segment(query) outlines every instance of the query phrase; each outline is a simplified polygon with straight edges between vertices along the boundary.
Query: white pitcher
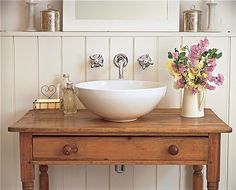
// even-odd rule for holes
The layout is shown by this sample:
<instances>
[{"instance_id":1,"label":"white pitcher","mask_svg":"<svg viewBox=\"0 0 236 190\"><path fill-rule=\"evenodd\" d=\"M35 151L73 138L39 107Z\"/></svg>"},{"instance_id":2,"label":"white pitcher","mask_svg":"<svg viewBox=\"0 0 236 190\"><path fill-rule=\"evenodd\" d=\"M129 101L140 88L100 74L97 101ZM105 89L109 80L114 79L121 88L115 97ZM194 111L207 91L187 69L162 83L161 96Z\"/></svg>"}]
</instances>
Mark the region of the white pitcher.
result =
<instances>
[{"instance_id":1,"label":"white pitcher","mask_svg":"<svg viewBox=\"0 0 236 190\"><path fill-rule=\"evenodd\" d=\"M184 91L182 101L181 116L185 117L194 118L204 117L204 113L205 95L205 90L202 91L195 94L193 93L191 89L189 89L185 88Z\"/></svg>"}]
</instances>

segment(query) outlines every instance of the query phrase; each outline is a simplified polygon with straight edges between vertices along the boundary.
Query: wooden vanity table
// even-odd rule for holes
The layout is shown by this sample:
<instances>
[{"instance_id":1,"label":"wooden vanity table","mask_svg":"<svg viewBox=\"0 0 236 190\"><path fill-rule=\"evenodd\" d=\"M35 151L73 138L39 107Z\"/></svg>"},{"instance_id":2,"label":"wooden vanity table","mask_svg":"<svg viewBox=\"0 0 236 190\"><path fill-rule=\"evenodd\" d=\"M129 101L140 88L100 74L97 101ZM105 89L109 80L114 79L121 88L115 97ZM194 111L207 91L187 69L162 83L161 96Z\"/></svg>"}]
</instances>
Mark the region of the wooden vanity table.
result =
<instances>
[{"instance_id":1,"label":"wooden vanity table","mask_svg":"<svg viewBox=\"0 0 236 190\"><path fill-rule=\"evenodd\" d=\"M21 177L23 190L33 190L34 186L35 172L34 165L38 164L41 172L40 177L40 190L48 190L48 165L56 165L101 164L148 164L193 165L193 190L203 190L202 165L207 165L207 182L208 190L217 190L220 177L220 139L221 133L228 133L233 130L217 117L210 109L206 109L204 118L193 119L180 117L180 109L157 109L136 121L127 123L117 123L105 121L94 115L86 110L80 110L76 115L64 115L60 110L45 110L29 111L24 117L9 128L9 132L20 132L20 151Z\"/></svg>"}]
</instances>

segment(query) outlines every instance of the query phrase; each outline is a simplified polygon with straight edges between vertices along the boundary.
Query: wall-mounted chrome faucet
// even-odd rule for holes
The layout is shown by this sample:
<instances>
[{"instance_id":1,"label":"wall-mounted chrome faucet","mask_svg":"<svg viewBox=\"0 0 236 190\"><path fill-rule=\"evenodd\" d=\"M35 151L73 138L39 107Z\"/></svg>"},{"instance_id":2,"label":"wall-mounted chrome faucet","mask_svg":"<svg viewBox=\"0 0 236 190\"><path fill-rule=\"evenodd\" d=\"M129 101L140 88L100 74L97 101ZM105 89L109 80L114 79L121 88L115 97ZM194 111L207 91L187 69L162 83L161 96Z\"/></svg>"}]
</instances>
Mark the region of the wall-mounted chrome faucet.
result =
<instances>
[{"instance_id":1,"label":"wall-mounted chrome faucet","mask_svg":"<svg viewBox=\"0 0 236 190\"><path fill-rule=\"evenodd\" d=\"M90 58L91 68L98 67L103 67L104 65L104 59L102 55L100 54L95 54L93 55L92 55L88 58Z\"/></svg>"},{"instance_id":2,"label":"wall-mounted chrome faucet","mask_svg":"<svg viewBox=\"0 0 236 190\"><path fill-rule=\"evenodd\" d=\"M125 172L125 165L115 165L115 170L117 173L121 173Z\"/></svg>"},{"instance_id":3,"label":"wall-mounted chrome faucet","mask_svg":"<svg viewBox=\"0 0 236 190\"><path fill-rule=\"evenodd\" d=\"M137 60L141 66L143 70L144 70L151 65L153 65L154 64L149 54L145 54L141 56L137 59Z\"/></svg>"},{"instance_id":4,"label":"wall-mounted chrome faucet","mask_svg":"<svg viewBox=\"0 0 236 190\"><path fill-rule=\"evenodd\" d=\"M115 66L119 68L119 79L123 79L123 68L127 66L128 62L128 58L125 54L119 53L121 54L117 54L114 58L113 61L115 65Z\"/></svg>"}]
</instances>

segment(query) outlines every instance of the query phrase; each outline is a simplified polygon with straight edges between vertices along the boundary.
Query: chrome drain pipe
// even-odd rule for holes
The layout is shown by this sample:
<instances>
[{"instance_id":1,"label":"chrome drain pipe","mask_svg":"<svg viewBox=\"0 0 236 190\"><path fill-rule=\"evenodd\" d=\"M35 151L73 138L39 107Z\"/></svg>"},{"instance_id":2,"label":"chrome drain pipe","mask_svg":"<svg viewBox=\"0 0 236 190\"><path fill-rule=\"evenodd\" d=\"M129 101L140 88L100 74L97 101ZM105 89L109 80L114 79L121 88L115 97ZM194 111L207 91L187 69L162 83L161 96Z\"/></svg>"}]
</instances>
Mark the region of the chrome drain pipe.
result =
<instances>
[{"instance_id":1,"label":"chrome drain pipe","mask_svg":"<svg viewBox=\"0 0 236 190\"><path fill-rule=\"evenodd\" d=\"M118 173L123 173L125 170L125 165L115 165L115 171Z\"/></svg>"}]
</instances>

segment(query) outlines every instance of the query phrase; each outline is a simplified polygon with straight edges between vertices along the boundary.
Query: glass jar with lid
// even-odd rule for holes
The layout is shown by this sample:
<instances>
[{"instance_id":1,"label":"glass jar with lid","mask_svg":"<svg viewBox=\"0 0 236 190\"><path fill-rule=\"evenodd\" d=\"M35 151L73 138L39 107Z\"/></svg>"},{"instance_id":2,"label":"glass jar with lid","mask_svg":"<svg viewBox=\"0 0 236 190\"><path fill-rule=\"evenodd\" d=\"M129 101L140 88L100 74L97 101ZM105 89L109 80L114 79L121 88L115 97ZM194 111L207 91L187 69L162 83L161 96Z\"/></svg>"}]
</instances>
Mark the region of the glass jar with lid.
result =
<instances>
[{"instance_id":1,"label":"glass jar with lid","mask_svg":"<svg viewBox=\"0 0 236 190\"><path fill-rule=\"evenodd\" d=\"M190 10L187 10L183 12L183 16L184 28L183 27L184 32L198 32L202 31L202 11L198 10L196 10L194 4Z\"/></svg>"},{"instance_id":2,"label":"glass jar with lid","mask_svg":"<svg viewBox=\"0 0 236 190\"><path fill-rule=\"evenodd\" d=\"M73 83L69 80L69 75L65 75L64 73L63 77L64 79L63 96L63 101L64 113L67 114L72 114L77 112L76 99L75 90L74 92L74 87Z\"/></svg>"},{"instance_id":3,"label":"glass jar with lid","mask_svg":"<svg viewBox=\"0 0 236 190\"><path fill-rule=\"evenodd\" d=\"M60 31L60 14L58 10L54 9L53 8L51 4L48 4L47 7L48 9L41 11L40 12L41 27L41 31L46 32L55 32Z\"/></svg>"}]
</instances>

